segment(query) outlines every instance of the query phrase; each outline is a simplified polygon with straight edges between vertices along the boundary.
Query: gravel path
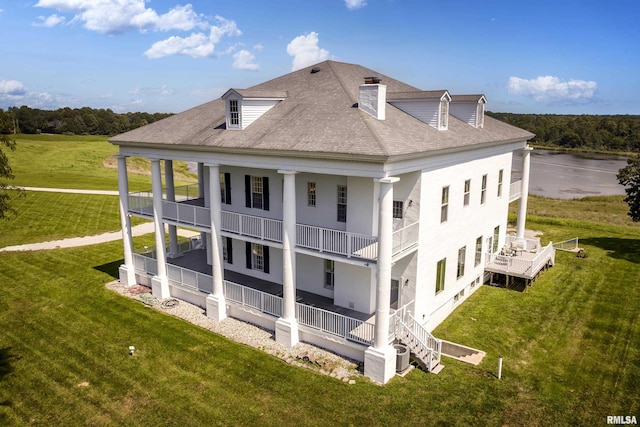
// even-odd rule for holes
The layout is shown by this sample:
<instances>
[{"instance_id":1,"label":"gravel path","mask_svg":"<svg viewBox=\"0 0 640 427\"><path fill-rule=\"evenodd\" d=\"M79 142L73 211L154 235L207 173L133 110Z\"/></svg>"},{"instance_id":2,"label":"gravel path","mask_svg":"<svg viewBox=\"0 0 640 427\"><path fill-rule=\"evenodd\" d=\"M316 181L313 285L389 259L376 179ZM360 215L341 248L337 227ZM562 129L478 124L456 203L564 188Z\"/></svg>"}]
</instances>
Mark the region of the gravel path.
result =
<instances>
[{"instance_id":1,"label":"gravel path","mask_svg":"<svg viewBox=\"0 0 640 427\"><path fill-rule=\"evenodd\" d=\"M282 360L292 365L313 370L321 374L327 375L349 384L355 384L356 380L365 378L358 369L358 362L350 360L336 354L309 344L301 342L290 348L280 345L274 340L272 332L243 321L228 317L221 322L217 322L207 317L205 311L199 307L178 299L172 298L161 300L152 296L148 287L136 285L127 288L118 281L114 281L107 284L107 288L133 299L141 302L155 309L180 318L242 344L248 345Z\"/></svg>"}]
</instances>

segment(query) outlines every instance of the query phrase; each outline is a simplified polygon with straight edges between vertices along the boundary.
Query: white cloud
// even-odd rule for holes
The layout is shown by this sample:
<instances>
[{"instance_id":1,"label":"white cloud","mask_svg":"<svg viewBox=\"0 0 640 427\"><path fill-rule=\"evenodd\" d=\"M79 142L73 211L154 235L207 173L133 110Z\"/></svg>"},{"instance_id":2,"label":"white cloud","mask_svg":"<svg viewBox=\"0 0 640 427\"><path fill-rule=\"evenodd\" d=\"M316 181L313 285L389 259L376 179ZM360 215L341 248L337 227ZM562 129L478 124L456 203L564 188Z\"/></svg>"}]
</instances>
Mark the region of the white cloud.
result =
<instances>
[{"instance_id":1,"label":"white cloud","mask_svg":"<svg viewBox=\"0 0 640 427\"><path fill-rule=\"evenodd\" d=\"M20 82L16 80L0 80L0 99L20 99L26 94L26 90L24 85Z\"/></svg>"},{"instance_id":2,"label":"white cloud","mask_svg":"<svg viewBox=\"0 0 640 427\"><path fill-rule=\"evenodd\" d=\"M253 46L253 49L257 52L261 52L264 48L265 47L261 44L257 44Z\"/></svg>"},{"instance_id":3,"label":"white cloud","mask_svg":"<svg viewBox=\"0 0 640 427\"><path fill-rule=\"evenodd\" d=\"M344 0L346 7L351 10L358 9L363 7L367 5L367 4L366 0Z\"/></svg>"},{"instance_id":4,"label":"white cloud","mask_svg":"<svg viewBox=\"0 0 640 427\"><path fill-rule=\"evenodd\" d=\"M52 27L56 26L65 22L66 18L64 16L56 15L58 14L54 14L47 17L41 16L38 17L39 22L37 22L33 23L34 26L51 27Z\"/></svg>"},{"instance_id":5,"label":"white cloud","mask_svg":"<svg viewBox=\"0 0 640 427\"><path fill-rule=\"evenodd\" d=\"M128 92L130 95L141 96L157 96L161 97L171 95L174 91L166 85L162 85L159 87L145 87L133 89Z\"/></svg>"},{"instance_id":6,"label":"white cloud","mask_svg":"<svg viewBox=\"0 0 640 427\"><path fill-rule=\"evenodd\" d=\"M534 79L524 79L513 76L509 78L507 89L509 93L517 95L523 95L532 97L535 101L548 104L585 102L593 98L597 85L596 81L572 80L564 81L557 77L553 76L540 76Z\"/></svg>"},{"instance_id":7,"label":"white cloud","mask_svg":"<svg viewBox=\"0 0 640 427\"><path fill-rule=\"evenodd\" d=\"M244 49L239 51L233 55L234 61L232 66L235 69L251 71L259 71L260 66L254 62L255 57L252 53Z\"/></svg>"},{"instance_id":8,"label":"white cloud","mask_svg":"<svg viewBox=\"0 0 640 427\"><path fill-rule=\"evenodd\" d=\"M317 32L312 32L306 35L301 35L293 39L287 46L287 53L291 56L293 56L292 71L294 71L325 60L329 58L329 53L327 50L321 49L318 45L319 40Z\"/></svg>"},{"instance_id":9,"label":"white cloud","mask_svg":"<svg viewBox=\"0 0 640 427\"><path fill-rule=\"evenodd\" d=\"M145 7L145 0L39 0L35 7L49 8L74 15L71 22L80 22L89 30L107 34L116 34L132 30L156 30L165 31L174 30L189 31L197 27L204 29L209 27L202 16L193 11L193 7L189 4L182 6L178 5L164 14L159 15L155 10Z\"/></svg>"},{"instance_id":10,"label":"white cloud","mask_svg":"<svg viewBox=\"0 0 640 427\"><path fill-rule=\"evenodd\" d=\"M148 58L155 59L171 55L177 55L181 54L197 58L210 57L214 56L215 46L223 36L238 36L242 34L234 22L219 16L215 16L220 26L212 26L209 35L202 33L193 33L187 37L173 36L161 41L155 43L144 53Z\"/></svg>"}]
</instances>

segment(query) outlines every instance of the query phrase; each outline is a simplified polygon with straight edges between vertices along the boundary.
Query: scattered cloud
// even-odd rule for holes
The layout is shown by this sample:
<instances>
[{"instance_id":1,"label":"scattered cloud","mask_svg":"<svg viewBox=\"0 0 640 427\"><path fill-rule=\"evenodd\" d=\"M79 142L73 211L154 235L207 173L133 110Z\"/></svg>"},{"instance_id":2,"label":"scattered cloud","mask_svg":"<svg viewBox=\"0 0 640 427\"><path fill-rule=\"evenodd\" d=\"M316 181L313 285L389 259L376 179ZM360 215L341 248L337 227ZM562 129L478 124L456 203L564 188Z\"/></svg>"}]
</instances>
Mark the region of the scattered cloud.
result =
<instances>
[{"instance_id":1,"label":"scattered cloud","mask_svg":"<svg viewBox=\"0 0 640 427\"><path fill-rule=\"evenodd\" d=\"M223 36L237 36L242 35L235 22L219 16L217 16L218 26L212 26L208 35L201 32L193 33L187 37L173 36L161 41L156 42L144 53L148 58L155 59L172 55L186 55L195 58L214 57L215 46L217 45Z\"/></svg>"},{"instance_id":2,"label":"scattered cloud","mask_svg":"<svg viewBox=\"0 0 640 427\"><path fill-rule=\"evenodd\" d=\"M60 12L72 14L71 23L81 23L86 29L105 34L117 34L133 30L145 31L149 30L162 31L176 30L189 31L195 28L205 29L208 25L203 16L195 12L191 4L177 6L163 14L159 14L154 10L145 6L145 0L39 0L34 7L55 9Z\"/></svg>"},{"instance_id":3,"label":"scattered cloud","mask_svg":"<svg viewBox=\"0 0 640 427\"><path fill-rule=\"evenodd\" d=\"M329 58L329 51L322 49L318 46L319 40L318 34L316 32L312 32L306 35L301 35L293 39L287 46L287 54L293 57L292 70L293 71L321 62Z\"/></svg>"},{"instance_id":4,"label":"scattered cloud","mask_svg":"<svg viewBox=\"0 0 640 427\"><path fill-rule=\"evenodd\" d=\"M259 52L261 52L264 48L265 47L261 44L257 44L253 46L254 51Z\"/></svg>"},{"instance_id":5,"label":"scattered cloud","mask_svg":"<svg viewBox=\"0 0 640 427\"><path fill-rule=\"evenodd\" d=\"M24 96L26 92L25 86L20 82L16 80L0 80L0 98L18 98Z\"/></svg>"},{"instance_id":6,"label":"scattered cloud","mask_svg":"<svg viewBox=\"0 0 640 427\"><path fill-rule=\"evenodd\" d=\"M171 95L174 91L166 85L162 85L159 87L145 87L133 89L128 92L128 94L136 96L146 96L144 97L153 96L158 96L162 97Z\"/></svg>"},{"instance_id":7,"label":"scattered cloud","mask_svg":"<svg viewBox=\"0 0 640 427\"><path fill-rule=\"evenodd\" d=\"M366 0L344 0L345 4L348 9L353 10L361 8L367 5L367 4Z\"/></svg>"},{"instance_id":8,"label":"scattered cloud","mask_svg":"<svg viewBox=\"0 0 640 427\"><path fill-rule=\"evenodd\" d=\"M567 81L562 81L559 77L551 76L540 76L534 79L524 79L514 76L510 77L507 85L507 89L510 94L519 95L530 96L537 102L548 104L568 104L585 102L591 100L594 95L598 84L594 81L576 80L572 79Z\"/></svg>"},{"instance_id":9,"label":"scattered cloud","mask_svg":"<svg viewBox=\"0 0 640 427\"><path fill-rule=\"evenodd\" d=\"M54 14L47 17L41 16L37 18L39 21L32 24L34 26L49 27L54 27L65 22L66 17Z\"/></svg>"},{"instance_id":10,"label":"scattered cloud","mask_svg":"<svg viewBox=\"0 0 640 427\"><path fill-rule=\"evenodd\" d=\"M234 61L232 67L235 69L251 71L259 71L260 67L255 61L255 57L252 53L244 49L239 51L233 55Z\"/></svg>"}]
</instances>

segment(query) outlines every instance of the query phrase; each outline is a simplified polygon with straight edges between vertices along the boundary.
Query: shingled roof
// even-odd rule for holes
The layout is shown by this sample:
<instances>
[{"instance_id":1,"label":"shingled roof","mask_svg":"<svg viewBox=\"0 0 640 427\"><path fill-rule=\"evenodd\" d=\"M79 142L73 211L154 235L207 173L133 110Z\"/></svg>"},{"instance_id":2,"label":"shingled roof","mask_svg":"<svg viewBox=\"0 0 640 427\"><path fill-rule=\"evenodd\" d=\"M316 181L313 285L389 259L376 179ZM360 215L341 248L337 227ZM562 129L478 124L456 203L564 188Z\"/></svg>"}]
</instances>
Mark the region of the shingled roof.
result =
<instances>
[{"instance_id":1,"label":"shingled roof","mask_svg":"<svg viewBox=\"0 0 640 427\"><path fill-rule=\"evenodd\" d=\"M239 93L285 95L284 99L244 130L226 130L225 101L218 99L151 124L111 138L110 142L121 146L138 145L180 149L204 149L212 151L244 151L292 156L343 157L347 155L370 158L375 161L383 161L389 158L428 154L439 150L461 148L477 145L529 140L533 134L489 117L485 118L484 127L477 129L450 115L447 131L438 130L387 103L385 120L378 120L357 107L359 88L366 76L378 76L387 87L387 93L429 93L359 65L330 61L326 61L285 75L244 90L236 89Z\"/></svg>"}]
</instances>

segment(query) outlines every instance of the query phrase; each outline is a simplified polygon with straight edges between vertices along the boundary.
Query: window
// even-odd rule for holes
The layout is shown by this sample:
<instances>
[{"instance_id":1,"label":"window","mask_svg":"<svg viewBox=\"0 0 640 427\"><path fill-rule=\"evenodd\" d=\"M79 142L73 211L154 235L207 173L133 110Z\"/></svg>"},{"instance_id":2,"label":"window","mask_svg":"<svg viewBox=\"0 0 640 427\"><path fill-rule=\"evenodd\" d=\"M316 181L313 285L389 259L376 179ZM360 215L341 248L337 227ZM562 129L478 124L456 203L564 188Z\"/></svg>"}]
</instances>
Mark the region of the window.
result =
<instances>
[{"instance_id":1,"label":"window","mask_svg":"<svg viewBox=\"0 0 640 427\"><path fill-rule=\"evenodd\" d=\"M338 185L337 190L337 222L347 222L347 186Z\"/></svg>"},{"instance_id":2,"label":"window","mask_svg":"<svg viewBox=\"0 0 640 427\"><path fill-rule=\"evenodd\" d=\"M264 177L245 175L245 207L261 209L268 211L269 209L269 181L268 177Z\"/></svg>"},{"instance_id":3,"label":"window","mask_svg":"<svg viewBox=\"0 0 640 427\"><path fill-rule=\"evenodd\" d=\"M475 266L477 266L481 263L482 259L482 236L479 236L476 241L476 245L475 250L476 248L475 257Z\"/></svg>"},{"instance_id":4,"label":"window","mask_svg":"<svg viewBox=\"0 0 640 427\"><path fill-rule=\"evenodd\" d=\"M449 102L445 100L440 101L439 129L442 130L446 129L448 125L448 118Z\"/></svg>"},{"instance_id":5,"label":"window","mask_svg":"<svg viewBox=\"0 0 640 427\"><path fill-rule=\"evenodd\" d=\"M503 176L503 174L504 170L502 168L500 171L499 169L498 179L498 183L497 194L498 198L502 197Z\"/></svg>"},{"instance_id":6,"label":"window","mask_svg":"<svg viewBox=\"0 0 640 427\"><path fill-rule=\"evenodd\" d=\"M481 204L485 204L486 200L487 179L487 176L486 174L482 176L481 198Z\"/></svg>"},{"instance_id":7,"label":"window","mask_svg":"<svg viewBox=\"0 0 640 427\"><path fill-rule=\"evenodd\" d=\"M435 293L437 294L443 290L444 290L445 277L446 267L446 258L445 258L437 262L436 281L436 286Z\"/></svg>"},{"instance_id":8,"label":"window","mask_svg":"<svg viewBox=\"0 0 640 427\"><path fill-rule=\"evenodd\" d=\"M448 187L443 187L442 191L441 206L441 222L446 222L448 218L448 214L449 192L449 187L447 186Z\"/></svg>"},{"instance_id":9,"label":"window","mask_svg":"<svg viewBox=\"0 0 640 427\"><path fill-rule=\"evenodd\" d=\"M231 196L230 177L230 173L219 173L220 180L221 202L224 204L231 204Z\"/></svg>"},{"instance_id":10,"label":"window","mask_svg":"<svg viewBox=\"0 0 640 427\"><path fill-rule=\"evenodd\" d=\"M262 271L265 273L269 273L269 247L255 243L245 242L246 246L246 268L254 270Z\"/></svg>"},{"instance_id":11,"label":"window","mask_svg":"<svg viewBox=\"0 0 640 427\"><path fill-rule=\"evenodd\" d=\"M335 273L335 268L334 261L330 260L324 260L324 288L329 289L334 289Z\"/></svg>"},{"instance_id":12,"label":"window","mask_svg":"<svg viewBox=\"0 0 640 427\"><path fill-rule=\"evenodd\" d=\"M466 247L466 246L459 249L458 254L457 275L458 279L464 276L465 269Z\"/></svg>"},{"instance_id":13,"label":"window","mask_svg":"<svg viewBox=\"0 0 640 427\"><path fill-rule=\"evenodd\" d=\"M307 185L307 198L308 206L316 207L316 183L314 182L308 182Z\"/></svg>"},{"instance_id":14,"label":"window","mask_svg":"<svg viewBox=\"0 0 640 427\"><path fill-rule=\"evenodd\" d=\"M399 201L395 200L393 202L393 218L396 219L402 219L403 217L403 205L404 205L403 201Z\"/></svg>"},{"instance_id":15,"label":"window","mask_svg":"<svg viewBox=\"0 0 640 427\"><path fill-rule=\"evenodd\" d=\"M239 127L240 125L240 116L239 105L238 100L229 100L229 124L234 127Z\"/></svg>"},{"instance_id":16,"label":"window","mask_svg":"<svg viewBox=\"0 0 640 427\"><path fill-rule=\"evenodd\" d=\"M499 242L499 238L500 228L498 225L494 230L493 243L492 248L492 252L495 253L498 251Z\"/></svg>"},{"instance_id":17,"label":"window","mask_svg":"<svg viewBox=\"0 0 640 427\"><path fill-rule=\"evenodd\" d=\"M232 239L229 237L222 237L222 238L223 260L229 264L233 264L232 257Z\"/></svg>"},{"instance_id":18,"label":"window","mask_svg":"<svg viewBox=\"0 0 640 427\"><path fill-rule=\"evenodd\" d=\"M470 201L470 186L471 180L466 180L464 184L464 200L463 202L464 206L468 206Z\"/></svg>"}]
</instances>

